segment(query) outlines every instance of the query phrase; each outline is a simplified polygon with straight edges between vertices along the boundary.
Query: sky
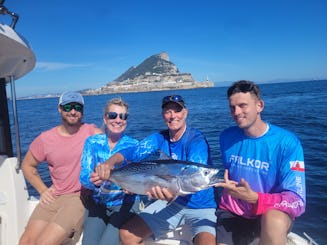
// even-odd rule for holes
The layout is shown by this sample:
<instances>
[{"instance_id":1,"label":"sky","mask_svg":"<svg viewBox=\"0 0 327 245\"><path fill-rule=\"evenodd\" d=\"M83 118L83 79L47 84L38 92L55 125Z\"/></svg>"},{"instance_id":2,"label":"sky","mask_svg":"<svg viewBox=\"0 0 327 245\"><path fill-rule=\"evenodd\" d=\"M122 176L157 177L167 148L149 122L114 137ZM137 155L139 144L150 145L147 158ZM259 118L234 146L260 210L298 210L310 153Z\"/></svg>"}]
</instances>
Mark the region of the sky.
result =
<instances>
[{"instance_id":1,"label":"sky","mask_svg":"<svg viewBox=\"0 0 327 245\"><path fill-rule=\"evenodd\" d=\"M208 78L218 86L224 86L241 79L251 80L258 83L308 80L327 79L327 0L149 0L97 0L93 1L79 0L5 0L4 5L11 11L16 12L20 17L15 29L29 41L37 60L35 68L25 76L16 81L16 93L18 97L92 88L99 88L114 80L132 66L137 66L148 57L165 51L180 72L191 73L195 81L204 81ZM0 19L2 23L9 20L1 14Z\"/></svg>"}]
</instances>

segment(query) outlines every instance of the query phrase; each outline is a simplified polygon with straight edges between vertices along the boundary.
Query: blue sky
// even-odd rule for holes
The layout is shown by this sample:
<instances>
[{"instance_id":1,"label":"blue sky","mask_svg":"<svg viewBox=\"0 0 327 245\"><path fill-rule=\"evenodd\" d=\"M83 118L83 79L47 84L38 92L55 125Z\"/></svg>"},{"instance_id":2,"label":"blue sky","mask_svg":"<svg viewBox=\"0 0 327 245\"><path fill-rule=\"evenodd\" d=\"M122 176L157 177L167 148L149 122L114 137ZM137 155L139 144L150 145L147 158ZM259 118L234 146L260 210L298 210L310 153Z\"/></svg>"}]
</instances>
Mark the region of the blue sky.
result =
<instances>
[{"instance_id":1,"label":"blue sky","mask_svg":"<svg viewBox=\"0 0 327 245\"><path fill-rule=\"evenodd\" d=\"M150 56L164 51L168 53L171 61L183 72L190 72L196 81L204 81L207 77L219 86L241 79L247 79L260 83L264 82L298 80L327 79L327 0L259 0L255 1L245 0L135 0L98 0L94 1L76 0L54 0L50 1L40 0L27 1L17 0L6 0L5 5L8 9L19 14L20 18L15 29L27 39L35 52L37 63L33 71L16 82L17 97L49 93L59 93L66 90L78 90L88 88L98 88L115 79L132 66L137 65ZM4 17L0 16L1 23Z\"/></svg>"}]
</instances>

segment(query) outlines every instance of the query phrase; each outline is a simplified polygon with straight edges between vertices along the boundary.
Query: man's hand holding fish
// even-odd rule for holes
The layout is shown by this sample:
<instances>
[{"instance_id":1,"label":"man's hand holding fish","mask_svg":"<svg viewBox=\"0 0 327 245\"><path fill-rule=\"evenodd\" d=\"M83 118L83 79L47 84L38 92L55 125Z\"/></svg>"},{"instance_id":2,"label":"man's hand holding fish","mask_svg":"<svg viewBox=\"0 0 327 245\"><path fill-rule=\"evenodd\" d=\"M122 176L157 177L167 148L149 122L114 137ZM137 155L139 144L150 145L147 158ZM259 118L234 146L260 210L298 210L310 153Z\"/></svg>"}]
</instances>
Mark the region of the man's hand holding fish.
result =
<instances>
[{"instance_id":1,"label":"man's hand holding fish","mask_svg":"<svg viewBox=\"0 0 327 245\"><path fill-rule=\"evenodd\" d=\"M164 188L159 186L155 186L151 188L151 191L146 193L149 198L152 199L158 199L165 200L169 202L170 202L175 199L176 199L177 196L176 193L175 193L167 188Z\"/></svg>"}]
</instances>

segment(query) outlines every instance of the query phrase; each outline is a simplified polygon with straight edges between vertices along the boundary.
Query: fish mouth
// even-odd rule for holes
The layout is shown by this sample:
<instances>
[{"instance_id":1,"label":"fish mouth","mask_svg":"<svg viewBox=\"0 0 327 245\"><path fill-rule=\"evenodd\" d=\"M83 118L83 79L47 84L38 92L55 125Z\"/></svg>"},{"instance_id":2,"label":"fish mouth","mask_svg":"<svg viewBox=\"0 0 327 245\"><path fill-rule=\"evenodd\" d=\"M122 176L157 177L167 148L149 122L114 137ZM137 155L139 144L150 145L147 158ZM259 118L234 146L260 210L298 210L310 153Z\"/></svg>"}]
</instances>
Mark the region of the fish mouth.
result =
<instances>
[{"instance_id":1,"label":"fish mouth","mask_svg":"<svg viewBox=\"0 0 327 245\"><path fill-rule=\"evenodd\" d=\"M226 182L224 180L224 179L219 176L218 173L214 175L210 178L210 181L209 186L213 186L217 184L218 183Z\"/></svg>"}]
</instances>

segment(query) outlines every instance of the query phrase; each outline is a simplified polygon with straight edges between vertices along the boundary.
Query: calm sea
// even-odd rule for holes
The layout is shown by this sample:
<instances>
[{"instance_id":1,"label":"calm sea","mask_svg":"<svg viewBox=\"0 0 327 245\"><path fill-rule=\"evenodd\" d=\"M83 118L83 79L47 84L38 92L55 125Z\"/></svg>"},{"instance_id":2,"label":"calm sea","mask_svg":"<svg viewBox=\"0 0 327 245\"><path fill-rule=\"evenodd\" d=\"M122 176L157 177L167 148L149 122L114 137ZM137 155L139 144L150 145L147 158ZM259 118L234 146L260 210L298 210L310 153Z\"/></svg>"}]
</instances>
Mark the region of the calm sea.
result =
<instances>
[{"instance_id":1,"label":"calm sea","mask_svg":"<svg viewBox=\"0 0 327 245\"><path fill-rule=\"evenodd\" d=\"M263 115L265 120L288 129L296 133L302 142L304 150L306 167L307 201L306 213L296 220L293 231L301 235L305 232L320 244L327 244L327 198L326 188L327 182L327 136L326 132L327 126L327 80L323 81L315 81L284 83L266 84L260 85L265 103L265 109ZM165 128L160 114L162 97L168 94L177 93L185 98L189 110L188 125L198 128L204 132L210 144L215 164L220 165L221 160L218 142L218 136L223 129L233 124L229 111L226 96L227 87L217 87L213 88L173 91L167 91L113 95L85 96L85 104L86 102L84 121L95 123L98 127L102 126L102 114L106 101L116 96L120 96L130 104L130 117L127 132L130 136L141 139L152 133ZM17 105L19 119L22 156L24 156L30 143L39 133L60 123L60 118L56 108L59 99L47 98L48 99L18 100ZM51 184L47 169L45 164L41 164L40 171L45 182ZM30 195L37 196L36 191L28 185Z\"/></svg>"}]
</instances>

